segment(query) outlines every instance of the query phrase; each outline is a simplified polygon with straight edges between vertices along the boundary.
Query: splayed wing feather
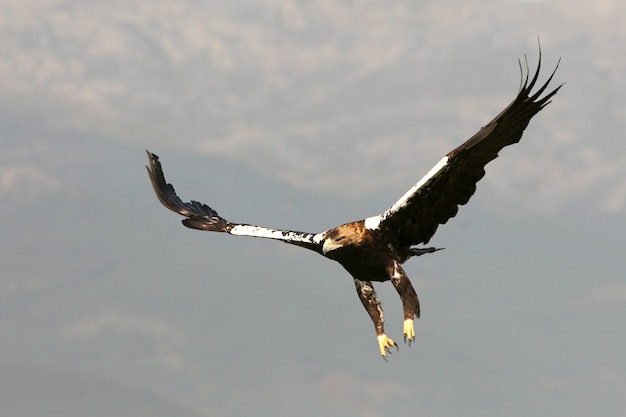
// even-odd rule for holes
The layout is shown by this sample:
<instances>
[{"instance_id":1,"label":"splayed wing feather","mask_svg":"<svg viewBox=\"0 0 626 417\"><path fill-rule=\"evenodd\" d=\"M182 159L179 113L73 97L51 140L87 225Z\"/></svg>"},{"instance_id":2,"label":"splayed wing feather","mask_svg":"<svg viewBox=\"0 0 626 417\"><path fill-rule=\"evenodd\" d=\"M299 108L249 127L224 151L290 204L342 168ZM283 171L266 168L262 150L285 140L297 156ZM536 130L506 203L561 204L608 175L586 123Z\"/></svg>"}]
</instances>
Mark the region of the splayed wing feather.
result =
<instances>
[{"instance_id":1,"label":"splayed wing feather","mask_svg":"<svg viewBox=\"0 0 626 417\"><path fill-rule=\"evenodd\" d=\"M183 221L184 225L190 228L209 231L224 232L228 232L232 225L227 221L218 215L218 213L210 207L197 201L183 202L176 193L172 185L166 182L158 156L147 151L150 166L146 166L154 190L161 203L167 208L186 217Z\"/></svg>"},{"instance_id":2,"label":"splayed wing feather","mask_svg":"<svg viewBox=\"0 0 626 417\"><path fill-rule=\"evenodd\" d=\"M219 216L215 210L205 204L196 201L184 202L177 195L172 185L166 182L158 156L147 151L150 165L146 167L148 171L153 187L158 198L165 207L186 217L182 222L188 228L206 231L225 232L234 235L274 239L319 251L317 248L323 236L308 233L270 228L245 224L232 223Z\"/></svg>"},{"instance_id":3,"label":"splayed wing feather","mask_svg":"<svg viewBox=\"0 0 626 417\"><path fill-rule=\"evenodd\" d=\"M500 150L506 146L519 142L523 132L532 117L550 102L550 98L555 95L562 84L541 98L558 68L558 64L546 82L531 96L531 91L537 82L541 66L541 51L538 64L534 75L529 83L529 70L526 64L526 75L522 70L521 86L517 96L502 112L464 143L449 153L423 178L382 215L370 218L370 224L387 230L396 236L400 246L408 246L428 242L434 234L438 226L456 215L459 206L467 203L476 190L476 184L485 174L484 166L497 157Z\"/></svg>"}]
</instances>

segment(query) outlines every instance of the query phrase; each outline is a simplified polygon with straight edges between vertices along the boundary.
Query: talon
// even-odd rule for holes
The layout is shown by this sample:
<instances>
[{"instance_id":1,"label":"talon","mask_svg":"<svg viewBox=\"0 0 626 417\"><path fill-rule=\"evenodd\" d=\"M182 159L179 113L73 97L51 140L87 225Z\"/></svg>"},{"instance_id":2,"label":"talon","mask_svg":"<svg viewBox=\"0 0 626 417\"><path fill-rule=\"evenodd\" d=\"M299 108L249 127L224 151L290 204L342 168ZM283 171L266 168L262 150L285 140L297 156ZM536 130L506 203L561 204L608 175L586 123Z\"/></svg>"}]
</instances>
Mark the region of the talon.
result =
<instances>
[{"instance_id":1,"label":"talon","mask_svg":"<svg viewBox=\"0 0 626 417\"><path fill-rule=\"evenodd\" d=\"M399 346L392 339L388 338L385 334L380 334L382 335L377 336L381 354L383 358L383 359L387 361L387 353L392 354L389 350L390 347L396 347L397 351L399 350Z\"/></svg>"},{"instance_id":2,"label":"talon","mask_svg":"<svg viewBox=\"0 0 626 417\"><path fill-rule=\"evenodd\" d=\"M411 343L415 341L415 334L413 322L413 319L405 319L404 322L404 342L411 346Z\"/></svg>"}]
</instances>

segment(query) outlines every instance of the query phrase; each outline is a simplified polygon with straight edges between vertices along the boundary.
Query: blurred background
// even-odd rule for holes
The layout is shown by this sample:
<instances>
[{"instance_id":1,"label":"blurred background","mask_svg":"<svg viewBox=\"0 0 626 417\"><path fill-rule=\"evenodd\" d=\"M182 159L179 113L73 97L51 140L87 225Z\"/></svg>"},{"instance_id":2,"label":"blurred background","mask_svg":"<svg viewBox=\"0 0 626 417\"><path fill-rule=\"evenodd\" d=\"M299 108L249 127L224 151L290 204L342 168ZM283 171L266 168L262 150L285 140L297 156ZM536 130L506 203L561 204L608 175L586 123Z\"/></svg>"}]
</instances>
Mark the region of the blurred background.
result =
<instances>
[{"instance_id":1,"label":"blurred background","mask_svg":"<svg viewBox=\"0 0 626 417\"><path fill-rule=\"evenodd\" d=\"M390 416L622 416L626 405L626 288L623 244L626 197L626 82L626 3L603 0L593 2L500 0L468 2L438 1L133 1L0 0L0 407L2 416ZM204 201L229 220L315 233L384 211L444 155L476 132L515 98L520 76L518 61L526 54L532 71L538 59L538 36L543 53L541 82L563 58L553 84L567 82L551 104L533 119L522 140L489 165L474 197L430 242L447 250L411 260L405 267L422 300L422 319L416 322L417 343L392 354L388 364L380 358L373 327L354 290L352 279L340 266L311 252L276 242L188 230L156 200L145 171L146 148L161 156L166 176L183 199ZM389 283L378 285L390 338L402 339L402 303Z\"/></svg>"}]
</instances>

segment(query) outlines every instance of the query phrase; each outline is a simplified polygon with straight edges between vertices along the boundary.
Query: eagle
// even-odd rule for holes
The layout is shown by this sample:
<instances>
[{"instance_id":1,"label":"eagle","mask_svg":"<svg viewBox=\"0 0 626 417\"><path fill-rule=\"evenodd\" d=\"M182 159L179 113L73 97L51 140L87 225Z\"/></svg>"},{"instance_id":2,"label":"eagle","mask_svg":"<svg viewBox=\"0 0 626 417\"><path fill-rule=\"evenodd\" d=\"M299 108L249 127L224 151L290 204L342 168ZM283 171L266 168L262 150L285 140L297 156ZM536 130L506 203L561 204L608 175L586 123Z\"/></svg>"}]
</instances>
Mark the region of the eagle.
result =
<instances>
[{"instance_id":1,"label":"eagle","mask_svg":"<svg viewBox=\"0 0 626 417\"><path fill-rule=\"evenodd\" d=\"M166 182L158 156L146 150L150 165L146 167L156 195L165 207L185 217L182 224L191 229L227 233L231 235L273 239L314 251L341 264L353 278L358 296L374 325L380 353L385 361L391 348L399 349L398 344L385 334L383 311L372 282L391 281L402 301L404 317L403 327L404 341L410 346L415 340L414 319L420 318L420 304L416 291L401 265L412 257L435 252L443 248L415 246L427 244L440 226L457 214L459 206L467 203L475 191L477 182L484 176L486 164L495 159L504 147L519 142L524 131L533 117L548 104L563 84L545 93L560 64L560 59L546 82L533 92L538 79L541 66L541 51L540 49L537 66L531 80L527 57L524 70L519 59L521 79L518 94L506 108L468 140L447 154L414 185L382 214L344 224L319 233L309 233L278 229L228 221L207 205L193 200L185 203L176 193L172 185Z\"/></svg>"}]
</instances>

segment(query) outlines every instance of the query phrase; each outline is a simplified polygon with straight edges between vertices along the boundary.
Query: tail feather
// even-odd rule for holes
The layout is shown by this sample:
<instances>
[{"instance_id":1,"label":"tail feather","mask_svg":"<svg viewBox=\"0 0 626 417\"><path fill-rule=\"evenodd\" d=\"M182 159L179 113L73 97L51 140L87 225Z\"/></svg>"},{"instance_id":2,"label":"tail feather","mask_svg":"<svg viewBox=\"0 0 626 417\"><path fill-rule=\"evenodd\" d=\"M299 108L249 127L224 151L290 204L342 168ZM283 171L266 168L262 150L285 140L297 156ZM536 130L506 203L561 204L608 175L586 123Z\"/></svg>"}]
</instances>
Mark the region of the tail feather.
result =
<instances>
[{"instance_id":1,"label":"tail feather","mask_svg":"<svg viewBox=\"0 0 626 417\"><path fill-rule=\"evenodd\" d=\"M432 253L441 250L445 249L446 248L441 248L429 247L427 248L410 248L409 250L410 256L420 256L427 253Z\"/></svg>"},{"instance_id":2,"label":"tail feather","mask_svg":"<svg viewBox=\"0 0 626 417\"><path fill-rule=\"evenodd\" d=\"M432 253L446 248L442 248L429 247L425 248L404 248L396 252L399 258L399 261L401 264L405 262L409 259L414 256L420 256L427 253Z\"/></svg>"}]
</instances>

